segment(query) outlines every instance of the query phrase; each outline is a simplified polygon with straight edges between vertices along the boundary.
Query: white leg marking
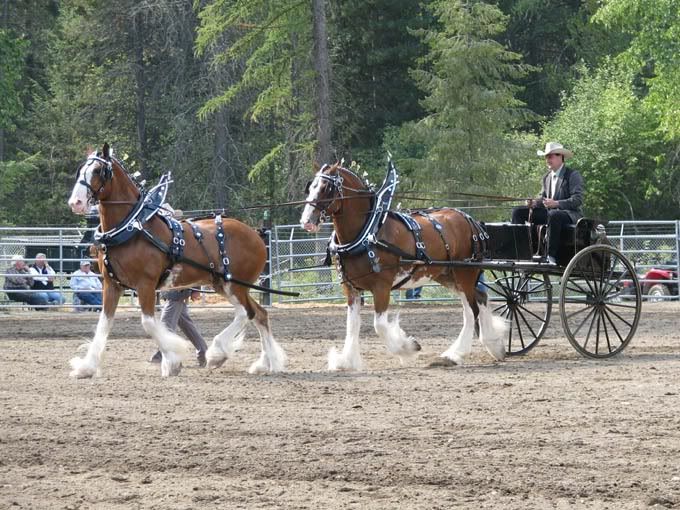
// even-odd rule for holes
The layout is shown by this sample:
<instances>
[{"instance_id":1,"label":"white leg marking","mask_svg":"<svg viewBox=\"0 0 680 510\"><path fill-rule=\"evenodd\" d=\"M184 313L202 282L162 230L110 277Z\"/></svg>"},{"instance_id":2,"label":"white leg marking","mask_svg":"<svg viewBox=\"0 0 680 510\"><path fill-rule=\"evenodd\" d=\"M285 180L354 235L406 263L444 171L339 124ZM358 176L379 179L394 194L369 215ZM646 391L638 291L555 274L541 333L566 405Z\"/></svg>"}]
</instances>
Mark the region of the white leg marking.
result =
<instances>
[{"instance_id":1,"label":"white leg marking","mask_svg":"<svg viewBox=\"0 0 680 510\"><path fill-rule=\"evenodd\" d=\"M420 346L413 337L407 335L400 327L398 313L391 322L387 312L374 314L374 327L376 332L385 343L390 352L399 356L401 363L404 364L406 358L413 356L416 352L420 350Z\"/></svg>"},{"instance_id":2,"label":"white leg marking","mask_svg":"<svg viewBox=\"0 0 680 510\"><path fill-rule=\"evenodd\" d=\"M493 315L486 305L479 304L480 313L478 318L480 329L480 341L491 355L498 361L503 361L506 353L504 341L506 337L508 329L508 324L503 318Z\"/></svg>"},{"instance_id":3,"label":"white leg marking","mask_svg":"<svg viewBox=\"0 0 680 510\"><path fill-rule=\"evenodd\" d=\"M260 336L261 342L261 354L257 361L252 363L248 370L248 373L255 374L269 372L274 373L284 371L287 359L285 352L272 336L267 319L267 324L263 324L255 320L254 323Z\"/></svg>"},{"instance_id":4,"label":"white leg marking","mask_svg":"<svg viewBox=\"0 0 680 510\"><path fill-rule=\"evenodd\" d=\"M329 351L328 358L328 369L332 371L341 370L360 370L362 367L362 362L359 343L359 337L361 322L360 310L361 310L360 298L358 296L353 304L347 307L346 332L346 336L344 346L340 355L334 347Z\"/></svg>"},{"instance_id":5,"label":"white leg marking","mask_svg":"<svg viewBox=\"0 0 680 510\"><path fill-rule=\"evenodd\" d=\"M181 369L181 363L183 358L188 354L189 350L190 344L181 337L167 329L162 323L153 316L142 315L142 324L145 331L157 342L158 347L162 354L161 369L161 376L165 377L178 375Z\"/></svg>"},{"instance_id":6,"label":"white leg marking","mask_svg":"<svg viewBox=\"0 0 680 510\"><path fill-rule=\"evenodd\" d=\"M240 346L243 340L245 333L245 327L247 323L247 314L246 310L236 299L229 296L233 301L235 315L233 321L224 330L214 337L212 342L208 349L206 354L207 366L212 369L220 367Z\"/></svg>"},{"instance_id":7,"label":"white leg marking","mask_svg":"<svg viewBox=\"0 0 680 510\"><path fill-rule=\"evenodd\" d=\"M70 376L76 378L90 378L99 374L99 367L106 344L107 339L113 324L113 317L110 321L102 311L99 316L95 334L93 339L87 344L87 352L83 358L75 357L70 360L71 369Z\"/></svg>"},{"instance_id":8,"label":"white leg marking","mask_svg":"<svg viewBox=\"0 0 680 510\"><path fill-rule=\"evenodd\" d=\"M474 314L469 304L464 296L461 296L463 307L463 327L457 339L441 356L451 360L458 365L462 365L465 359L471 351L472 342L474 333Z\"/></svg>"}]
</instances>

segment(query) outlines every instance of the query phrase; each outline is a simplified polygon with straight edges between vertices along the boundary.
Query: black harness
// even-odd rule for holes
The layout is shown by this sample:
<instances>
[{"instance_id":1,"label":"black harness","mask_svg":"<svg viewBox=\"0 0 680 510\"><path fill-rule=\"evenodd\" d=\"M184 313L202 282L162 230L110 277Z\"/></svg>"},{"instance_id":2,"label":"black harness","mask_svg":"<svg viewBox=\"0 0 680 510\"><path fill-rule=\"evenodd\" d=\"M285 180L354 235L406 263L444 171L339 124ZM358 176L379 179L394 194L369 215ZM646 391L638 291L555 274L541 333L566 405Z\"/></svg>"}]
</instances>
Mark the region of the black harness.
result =
<instances>
[{"instance_id":1,"label":"black harness","mask_svg":"<svg viewBox=\"0 0 680 510\"><path fill-rule=\"evenodd\" d=\"M337 256L339 277L345 281L344 259L348 257L359 256L366 253L370 262L372 272L380 272L381 268L376 253L376 248L380 248L401 258L410 260L414 259L422 261L427 265L432 263L432 259L428 254L422 235L422 228L412 215L395 211L389 211L389 206L396 189L398 181L396 170L390 161L387 177L380 190L376 195L372 212L358 237L354 241L338 246L335 230L331 235L324 264L330 265L333 256ZM406 252L399 247L387 241L377 237L380 229L389 216L403 223L413 236L415 245L415 255ZM462 211L454 209L466 219L472 231L472 256L465 261L479 261L488 256L488 241L490 237L480 222L474 219L468 214ZM447 253L447 261L451 261L451 251L450 246L443 234L443 225L429 213L446 208L431 209L414 211L413 215L419 215L427 219L438 234ZM393 286L392 290L398 289L408 282L418 268L414 266L406 277Z\"/></svg>"},{"instance_id":2,"label":"black harness","mask_svg":"<svg viewBox=\"0 0 680 510\"><path fill-rule=\"evenodd\" d=\"M379 259L375 253L377 242L376 235L386 220L398 182L398 177L396 169L390 160L388 166L388 173L380 189L374 194L371 205L371 214L367 219L360 233L353 241L338 245L336 231L333 232L329 241L327 261L333 256L338 256L338 260L342 261L342 257L361 255L366 252L374 272L380 272Z\"/></svg>"},{"instance_id":3,"label":"black harness","mask_svg":"<svg viewBox=\"0 0 680 510\"><path fill-rule=\"evenodd\" d=\"M173 266L178 263L183 263L208 272L215 278L265 292L298 297L299 293L274 290L234 278L231 271L230 262L226 249L226 237L221 216L213 215L216 226L215 234L222 266L222 272L217 272L217 266L212 260L203 242L204 235L198 226L190 220L187 220L194 236L209 262L207 266L184 256L185 239L183 225L161 207L165 201L172 175L168 173L162 176L160 182L148 194L140 190L140 198L131 211L121 223L109 231L101 233L101 223L94 234L94 243L103 254L103 261L107 275L122 287L132 288L122 282L117 276L108 252L109 248L122 245L141 233L153 245L168 256L169 263L157 285L157 289L169 274ZM166 225L172 234L171 244L167 244L150 232L145 226L154 216L158 216Z\"/></svg>"}]
</instances>

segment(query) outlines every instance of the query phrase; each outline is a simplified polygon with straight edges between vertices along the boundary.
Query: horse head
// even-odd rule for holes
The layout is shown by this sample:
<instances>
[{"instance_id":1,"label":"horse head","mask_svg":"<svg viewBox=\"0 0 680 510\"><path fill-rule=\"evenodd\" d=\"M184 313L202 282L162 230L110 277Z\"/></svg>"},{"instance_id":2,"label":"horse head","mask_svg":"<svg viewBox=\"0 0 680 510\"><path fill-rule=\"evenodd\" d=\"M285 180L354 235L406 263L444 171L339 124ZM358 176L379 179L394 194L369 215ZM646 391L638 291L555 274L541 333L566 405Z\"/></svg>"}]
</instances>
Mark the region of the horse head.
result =
<instances>
[{"instance_id":1,"label":"horse head","mask_svg":"<svg viewBox=\"0 0 680 510\"><path fill-rule=\"evenodd\" d=\"M74 213L79 214L88 214L90 206L98 204L125 205L131 206L135 205L143 191L144 181L137 182L138 173L132 175L128 174L121 162L113 156L113 151L106 142L101 151L92 152L87 158L85 162L80 165L76 173L76 181L70 197L68 203Z\"/></svg>"},{"instance_id":2,"label":"horse head","mask_svg":"<svg viewBox=\"0 0 680 510\"><path fill-rule=\"evenodd\" d=\"M86 161L79 166L76 173L76 180L70 197L68 203L74 213L84 215L89 211L89 206L105 198L108 194L110 186L113 180L113 166L115 161L112 157L112 151L108 143L105 143L101 151L97 151L93 152L87 157Z\"/></svg>"},{"instance_id":3,"label":"horse head","mask_svg":"<svg viewBox=\"0 0 680 510\"><path fill-rule=\"evenodd\" d=\"M320 228L320 223L327 217L335 216L341 213L343 206L344 199L356 194L366 194L371 192L361 178L349 170L337 163L333 165L324 165L307 184L305 190L306 196L304 209L300 221L302 227L309 232L318 232Z\"/></svg>"}]
</instances>

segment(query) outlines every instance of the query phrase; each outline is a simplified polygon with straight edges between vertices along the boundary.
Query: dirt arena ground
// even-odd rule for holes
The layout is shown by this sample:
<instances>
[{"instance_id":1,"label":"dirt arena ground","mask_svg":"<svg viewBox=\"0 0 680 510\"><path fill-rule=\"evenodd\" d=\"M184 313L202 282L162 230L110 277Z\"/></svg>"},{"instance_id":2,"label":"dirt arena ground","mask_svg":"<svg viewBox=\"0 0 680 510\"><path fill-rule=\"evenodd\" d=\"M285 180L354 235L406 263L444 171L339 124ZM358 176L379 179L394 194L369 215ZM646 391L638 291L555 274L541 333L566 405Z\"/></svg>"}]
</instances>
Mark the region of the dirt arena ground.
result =
<instances>
[{"instance_id":1,"label":"dirt arena ground","mask_svg":"<svg viewBox=\"0 0 680 510\"><path fill-rule=\"evenodd\" d=\"M124 311L119 314L99 379L75 380L68 378L68 361L94 330L95 313L0 313L0 508L116 509L267 508L448 509L452 508L565 509L680 508L680 336L677 303L645 304L637 336L622 356L604 361L583 360L567 343L556 314L544 341L526 357L495 364L477 342L468 366L449 368L427 368L428 363L444 350L460 329L461 307L415 306L401 308L402 327L422 341L423 353L406 368L386 352L373 331L370 310L363 312L362 349L366 369L358 373L329 373L325 369L328 348L343 344L345 319L344 307L272 308L273 330L289 356L288 372L273 376L250 376L245 371L260 351L256 331L251 325L244 348L222 368L211 372L188 362L178 378L160 379L158 366L146 363L155 346L142 332L138 316ZM196 320L209 339L231 318L231 310L196 310Z\"/></svg>"}]
</instances>

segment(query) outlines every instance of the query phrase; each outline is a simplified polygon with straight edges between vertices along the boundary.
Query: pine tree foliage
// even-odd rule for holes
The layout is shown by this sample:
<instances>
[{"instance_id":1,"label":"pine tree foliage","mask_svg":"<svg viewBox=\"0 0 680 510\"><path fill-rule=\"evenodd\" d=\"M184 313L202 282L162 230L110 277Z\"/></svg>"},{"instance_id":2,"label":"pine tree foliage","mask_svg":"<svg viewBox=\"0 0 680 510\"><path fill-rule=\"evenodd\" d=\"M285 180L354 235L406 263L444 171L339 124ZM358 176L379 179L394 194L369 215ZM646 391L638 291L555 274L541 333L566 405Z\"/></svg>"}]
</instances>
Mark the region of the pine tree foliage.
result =
<instances>
[{"instance_id":1,"label":"pine tree foliage","mask_svg":"<svg viewBox=\"0 0 680 510\"><path fill-rule=\"evenodd\" d=\"M465 2L457 1L435 1L431 7L440 25L419 32L429 48L429 54L418 69L413 70L412 75L426 95L422 102L427 114L407 131L415 141L424 145L425 155L418 163L418 172L428 176L420 182L436 183L441 189L464 191L475 189L493 189L498 175L511 160L517 145L510 135L532 116L516 95L520 89L515 83L526 74L529 68L521 62L521 56L507 49L495 39L504 29L507 19L498 8L483 2Z\"/></svg>"}]
</instances>

